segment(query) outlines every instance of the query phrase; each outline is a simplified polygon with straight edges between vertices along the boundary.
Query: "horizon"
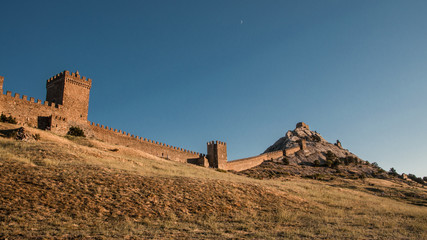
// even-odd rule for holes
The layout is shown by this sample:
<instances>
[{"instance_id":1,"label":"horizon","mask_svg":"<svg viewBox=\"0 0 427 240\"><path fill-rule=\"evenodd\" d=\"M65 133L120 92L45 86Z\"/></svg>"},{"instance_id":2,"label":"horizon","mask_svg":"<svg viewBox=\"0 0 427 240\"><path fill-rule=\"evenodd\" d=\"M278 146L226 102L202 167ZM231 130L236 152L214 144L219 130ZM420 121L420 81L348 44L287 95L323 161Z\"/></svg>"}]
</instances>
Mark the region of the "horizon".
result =
<instances>
[{"instance_id":1,"label":"horizon","mask_svg":"<svg viewBox=\"0 0 427 240\"><path fill-rule=\"evenodd\" d=\"M63 70L76 71L93 80L90 99L88 120L160 142L206 154L206 143L213 140L227 142L228 161L260 154L299 122L304 122L333 144L338 138L344 147L364 160L377 163L387 171L393 166L399 173L412 173L420 177L427 176L427 165L424 154L423 136L427 134L426 122L427 84L427 47L423 41L427 36L427 1L298 1L232 1L201 2L195 1L164 1L154 2L127 1L120 5L110 1L96 2L72 1L56 2L6 1L3 5L3 20L0 25L3 36L0 40L0 75L5 77L4 90L45 100L45 81Z\"/></svg>"}]
</instances>

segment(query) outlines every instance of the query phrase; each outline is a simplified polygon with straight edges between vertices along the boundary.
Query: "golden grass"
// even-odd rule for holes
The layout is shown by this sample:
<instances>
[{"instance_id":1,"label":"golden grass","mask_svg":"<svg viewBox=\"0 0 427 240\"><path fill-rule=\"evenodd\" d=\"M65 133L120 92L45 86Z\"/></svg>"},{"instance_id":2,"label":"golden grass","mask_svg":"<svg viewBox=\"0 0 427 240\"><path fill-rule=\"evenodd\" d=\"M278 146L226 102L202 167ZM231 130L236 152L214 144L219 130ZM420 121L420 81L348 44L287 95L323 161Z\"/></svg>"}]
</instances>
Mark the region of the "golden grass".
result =
<instances>
[{"instance_id":1,"label":"golden grass","mask_svg":"<svg viewBox=\"0 0 427 240\"><path fill-rule=\"evenodd\" d=\"M320 239L427 239L427 207L410 204L403 199L395 199L365 189L374 188L382 190L407 191L408 186L380 179L319 181L291 177L284 181L274 180L258 180L186 164L164 160L127 147L112 145L92 139L67 138L35 129L27 129L35 133L40 133L41 141L21 142L0 137L0 176L2 192L0 196L0 238L18 239L23 238L93 238L106 239L129 238L174 239ZM414 187L410 190L423 195L427 190ZM7 128L12 126L1 124L0 128Z\"/></svg>"}]
</instances>

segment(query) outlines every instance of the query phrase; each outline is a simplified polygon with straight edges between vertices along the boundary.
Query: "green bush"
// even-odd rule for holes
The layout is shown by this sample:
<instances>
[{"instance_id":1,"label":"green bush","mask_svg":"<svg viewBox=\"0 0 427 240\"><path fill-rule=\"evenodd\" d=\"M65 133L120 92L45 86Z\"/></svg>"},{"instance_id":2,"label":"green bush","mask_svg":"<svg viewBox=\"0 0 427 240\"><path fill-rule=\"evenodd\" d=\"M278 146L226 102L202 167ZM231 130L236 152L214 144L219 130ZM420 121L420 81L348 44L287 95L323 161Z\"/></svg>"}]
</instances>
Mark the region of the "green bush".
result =
<instances>
[{"instance_id":1,"label":"green bush","mask_svg":"<svg viewBox=\"0 0 427 240\"><path fill-rule=\"evenodd\" d=\"M426 184L422 178L415 176L417 175L412 174L408 174L408 178L409 178L414 181L418 183L423 184L423 185Z\"/></svg>"},{"instance_id":2,"label":"green bush","mask_svg":"<svg viewBox=\"0 0 427 240\"><path fill-rule=\"evenodd\" d=\"M10 115L7 117L6 115L2 114L0 116L0 121L2 122L14 124L17 124L16 118L14 118Z\"/></svg>"},{"instance_id":3,"label":"green bush","mask_svg":"<svg viewBox=\"0 0 427 240\"><path fill-rule=\"evenodd\" d=\"M392 167L389 171L388 173L393 176L397 176L395 177L399 176L399 175L396 170Z\"/></svg>"},{"instance_id":4,"label":"green bush","mask_svg":"<svg viewBox=\"0 0 427 240\"><path fill-rule=\"evenodd\" d=\"M75 126L71 126L73 127L70 127L68 132L67 135L81 137L85 137L84 131L80 128Z\"/></svg>"},{"instance_id":5,"label":"green bush","mask_svg":"<svg viewBox=\"0 0 427 240\"><path fill-rule=\"evenodd\" d=\"M316 160L313 162L314 166L320 166L320 161L318 160Z\"/></svg>"}]
</instances>

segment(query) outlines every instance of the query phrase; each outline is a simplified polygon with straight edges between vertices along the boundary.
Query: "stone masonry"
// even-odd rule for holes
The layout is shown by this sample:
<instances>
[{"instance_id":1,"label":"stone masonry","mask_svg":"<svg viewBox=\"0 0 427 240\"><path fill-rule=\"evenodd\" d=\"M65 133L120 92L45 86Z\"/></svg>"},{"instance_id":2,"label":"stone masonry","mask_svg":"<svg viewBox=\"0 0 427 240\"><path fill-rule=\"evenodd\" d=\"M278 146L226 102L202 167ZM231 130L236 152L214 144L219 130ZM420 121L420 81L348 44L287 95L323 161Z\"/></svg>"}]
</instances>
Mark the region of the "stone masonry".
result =
<instances>
[{"instance_id":1,"label":"stone masonry","mask_svg":"<svg viewBox=\"0 0 427 240\"><path fill-rule=\"evenodd\" d=\"M46 80L46 100L44 101L16 93L12 96L12 92L8 91L4 94L3 89L4 77L0 76L0 113L15 117L19 125L37 128L54 132L58 134L65 135L71 126L76 126L82 128L88 136L92 136L103 141L113 144L123 145L138 149L158 157L180 162L194 164L206 167L217 168L227 170L241 171L259 165L264 161L276 158L283 157L284 151L271 152L248 158L227 162L227 143L219 141L212 141L207 143L207 155L200 153L176 147L130 134L120 130L88 121L88 113L90 92L92 84L92 80L80 75L78 71L71 73L68 71L64 71ZM304 149L305 143L300 143L299 150ZM308 129L308 125L302 123L304 127Z\"/></svg>"}]
</instances>

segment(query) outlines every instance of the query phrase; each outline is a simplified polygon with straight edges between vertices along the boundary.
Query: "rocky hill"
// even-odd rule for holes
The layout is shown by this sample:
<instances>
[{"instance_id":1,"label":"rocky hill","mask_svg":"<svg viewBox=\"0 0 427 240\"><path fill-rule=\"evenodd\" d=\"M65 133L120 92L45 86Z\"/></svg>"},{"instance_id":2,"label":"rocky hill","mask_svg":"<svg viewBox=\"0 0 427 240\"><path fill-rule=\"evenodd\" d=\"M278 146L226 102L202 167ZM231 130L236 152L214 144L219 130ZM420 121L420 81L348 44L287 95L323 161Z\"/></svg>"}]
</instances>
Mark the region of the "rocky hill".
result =
<instances>
[{"instance_id":1,"label":"rocky hill","mask_svg":"<svg viewBox=\"0 0 427 240\"><path fill-rule=\"evenodd\" d=\"M285 135L265 150L265 153L282 150L286 153L285 157L265 162L254 168L239 173L259 178L274 177L279 177L289 175L295 175L308 176L317 178L320 175L327 178L334 176L349 178L358 178L371 177L386 178L387 175L383 169L379 168L376 164L372 164L359 158L358 156L343 148L339 140L334 144L327 142L318 132L310 130L307 124L299 122L294 130L289 130Z\"/></svg>"},{"instance_id":2,"label":"rocky hill","mask_svg":"<svg viewBox=\"0 0 427 240\"><path fill-rule=\"evenodd\" d=\"M301 141L305 141L306 145L302 151L299 151L295 154L288 156L289 162L297 164L306 164L310 165L314 163L317 159L321 165L326 164L327 160L328 152L333 154L338 158L354 158L360 160L357 156L341 146L341 144L337 139L337 143L333 144L326 141L320 134L315 131L311 131L308 125L304 123L300 122L293 131L289 130L285 135L285 136L276 141L275 143L265 150L265 152L271 152L279 150L285 150L300 147Z\"/></svg>"}]
</instances>

